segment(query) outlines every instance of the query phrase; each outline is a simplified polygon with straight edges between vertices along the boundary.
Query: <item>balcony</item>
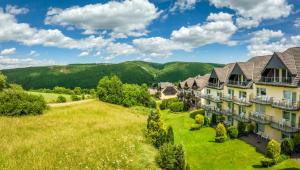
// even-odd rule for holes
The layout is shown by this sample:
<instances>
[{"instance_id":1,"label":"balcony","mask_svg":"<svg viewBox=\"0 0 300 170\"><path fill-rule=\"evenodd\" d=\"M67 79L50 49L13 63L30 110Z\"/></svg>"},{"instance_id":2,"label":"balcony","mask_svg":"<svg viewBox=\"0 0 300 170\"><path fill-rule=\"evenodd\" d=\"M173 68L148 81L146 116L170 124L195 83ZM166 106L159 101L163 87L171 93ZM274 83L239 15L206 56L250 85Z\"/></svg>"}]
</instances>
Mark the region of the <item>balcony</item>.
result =
<instances>
[{"instance_id":1,"label":"balcony","mask_svg":"<svg viewBox=\"0 0 300 170\"><path fill-rule=\"evenodd\" d=\"M236 104L244 106L248 106L247 107L252 105L251 101L250 103L246 98L243 98L233 97L233 102Z\"/></svg>"},{"instance_id":2,"label":"balcony","mask_svg":"<svg viewBox=\"0 0 300 170\"><path fill-rule=\"evenodd\" d=\"M201 97L208 100L212 101L216 103L218 103L222 102L220 97L219 96L215 96L210 94L202 94Z\"/></svg>"},{"instance_id":3,"label":"balcony","mask_svg":"<svg viewBox=\"0 0 300 170\"><path fill-rule=\"evenodd\" d=\"M233 118L238 121L240 122L249 123L250 121L249 117L245 114L247 113L240 113L242 114L237 115L239 114L233 114Z\"/></svg>"},{"instance_id":4,"label":"balcony","mask_svg":"<svg viewBox=\"0 0 300 170\"><path fill-rule=\"evenodd\" d=\"M272 116L260 113L250 113L249 115L249 119L255 122L263 124L269 124L271 123L273 118Z\"/></svg>"},{"instance_id":5,"label":"balcony","mask_svg":"<svg viewBox=\"0 0 300 170\"><path fill-rule=\"evenodd\" d=\"M219 90L223 88L223 87L224 86L219 83L213 83L209 82L205 85L209 88L219 89Z\"/></svg>"},{"instance_id":6,"label":"balcony","mask_svg":"<svg viewBox=\"0 0 300 170\"><path fill-rule=\"evenodd\" d=\"M274 101L272 103L272 107L278 108L291 111L298 111L300 109L300 105L299 102L292 102L282 99L284 100L280 100Z\"/></svg>"},{"instance_id":7,"label":"balcony","mask_svg":"<svg viewBox=\"0 0 300 170\"><path fill-rule=\"evenodd\" d=\"M240 81L228 80L227 85L229 86L243 88L247 88L247 87L249 83L249 81Z\"/></svg>"},{"instance_id":8,"label":"balcony","mask_svg":"<svg viewBox=\"0 0 300 170\"><path fill-rule=\"evenodd\" d=\"M262 76L260 81L257 83L264 84L279 86L283 86L293 87L297 86L293 84L295 77L270 77Z\"/></svg>"},{"instance_id":9,"label":"balcony","mask_svg":"<svg viewBox=\"0 0 300 170\"><path fill-rule=\"evenodd\" d=\"M232 102L233 100L233 96L231 95L222 95L221 99L228 102Z\"/></svg>"},{"instance_id":10,"label":"balcony","mask_svg":"<svg viewBox=\"0 0 300 170\"><path fill-rule=\"evenodd\" d=\"M291 126L291 123L287 121L284 119L281 120L276 122L272 122L271 124L271 128L272 127L281 131L289 133L294 133L299 131L299 128Z\"/></svg>"},{"instance_id":11,"label":"balcony","mask_svg":"<svg viewBox=\"0 0 300 170\"><path fill-rule=\"evenodd\" d=\"M207 105L203 105L202 108L206 111L210 112L214 111L214 106Z\"/></svg>"},{"instance_id":12,"label":"balcony","mask_svg":"<svg viewBox=\"0 0 300 170\"><path fill-rule=\"evenodd\" d=\"M252 103L263 104L267 105L268 104L272 104L273 100L273 98L272 97L264 96L256 96L255 98L251 98L250 100Z\"/></svg>"}]
</instances>

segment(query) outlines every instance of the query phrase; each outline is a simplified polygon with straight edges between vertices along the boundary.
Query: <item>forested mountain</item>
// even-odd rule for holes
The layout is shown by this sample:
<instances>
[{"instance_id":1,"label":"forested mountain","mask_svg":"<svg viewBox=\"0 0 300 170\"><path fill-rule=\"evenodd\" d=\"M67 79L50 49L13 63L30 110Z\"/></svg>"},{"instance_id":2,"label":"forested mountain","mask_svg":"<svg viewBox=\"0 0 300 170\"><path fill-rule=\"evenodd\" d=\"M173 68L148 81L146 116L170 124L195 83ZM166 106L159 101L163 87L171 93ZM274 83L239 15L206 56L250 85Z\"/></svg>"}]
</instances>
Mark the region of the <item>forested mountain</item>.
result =
<instances>
[{"instance_id":1,"label":"forested mountain","mask_svg":"<svg viewBox=\"0 0 300 170\"><path fill-rule=\"evenodd\" d=\"M101 77L108 75L117 75L125 83L134 83L139 84L146 83L149 85L159 82L164 81L177 82L191 76L202 75L209 73L213 67L221 67L222 65L218 64L191 62L172 62L163 64L137 61L130 61L116 64L72 64L64 66L53 66L37 67L21 68L4 70L0 71L8 77L8 82L21 84L26 89L48 88L52 88L56 86L62 86L70 88L73 88L78 86L84 88L94 88Z\"/></svg>"}]
</instances>

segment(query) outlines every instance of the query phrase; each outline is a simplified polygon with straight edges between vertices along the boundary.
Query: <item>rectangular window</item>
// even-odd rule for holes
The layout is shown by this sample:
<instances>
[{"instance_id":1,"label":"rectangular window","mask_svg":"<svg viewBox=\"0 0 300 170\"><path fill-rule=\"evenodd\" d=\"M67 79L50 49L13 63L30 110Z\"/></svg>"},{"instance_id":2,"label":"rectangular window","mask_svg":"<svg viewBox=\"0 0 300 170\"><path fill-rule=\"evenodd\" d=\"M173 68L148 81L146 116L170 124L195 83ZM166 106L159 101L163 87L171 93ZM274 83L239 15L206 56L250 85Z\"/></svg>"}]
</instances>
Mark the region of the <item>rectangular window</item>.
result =
<instances>
[{"instance_id":1,"label":"rectangular window","mask_svg":"<svg viewBox=\"0 0 300 170\"><path fill-rule=\"evenodd\" d=\"M289 101L287 102L295 103L296 101L296 97L297 93L296 92L288 91L284 90L283 92L283 96L284 100Z\"/></svg>"},{"instance_id":2,"label":"rectangular window","mask_svg":"<svg viewBox=\"0 0 300 170\"><path fill-rule=\"evenodd\" d=\"M243 114L241 113L246 114L246 107L244 106L239 106L239 114Z\"/></svg>"},{"instance_id":3,"label":"rectangular window","mask_svg":"<svg viewBox=\"0 0 300 170\"><path fill-rule=\"evenodd\" d=\"M207 94L210 94L211 93L210 89L207 89Z\"/></svg>"},{"instance_id":4,"label":"rectangular window","mask_svg":"<svg viewBox=\"0 0 300 170\"><path fill-rule=\"evenodd\" d=\"M255 105L256 109L256 113L263 114L265 114L265 107L266 109L265 105L257 104Z\"/></svg>"},{"instance_id":5,"label":"rectangular window","mask_svg":"<svg viewBox=\"0 0 300 170\"><path fill-rule=\"evenodd\" d=\"M266 90L266 88L257 88L257 96L266 96L267 95Z\"/></svg>"},{"instance_id":6,"label":"rectangular window","mask_svg":"<svg viewBox=\"0 0 300 170\"><path fill-rule=\"evenodd\" d=\"M247 93L244 91L239 91L239 98L246 98L247 97Z\"/></svg>"},{"instance_id":7,"label":"rectangular window","mask_svg":"<svg viewBox=\"0 0 300 170\"><path fill-rule=\"evenodd\" d=\"M283 119L284 119L287 121L288 125L292 126L290 127L295 127L296 125L296 113L285 111L283 111Z\"/></svg>"},{"instance_id":8,"label":"rectangular window","mask_svg":"<svg viewBox=\"0 0 300 170\"><path fill-rule=\"evenodd\" d=\"M232 97L234 96L234 90L232 89L228 89L228 95Z\"/></svg>"}]
</instances>

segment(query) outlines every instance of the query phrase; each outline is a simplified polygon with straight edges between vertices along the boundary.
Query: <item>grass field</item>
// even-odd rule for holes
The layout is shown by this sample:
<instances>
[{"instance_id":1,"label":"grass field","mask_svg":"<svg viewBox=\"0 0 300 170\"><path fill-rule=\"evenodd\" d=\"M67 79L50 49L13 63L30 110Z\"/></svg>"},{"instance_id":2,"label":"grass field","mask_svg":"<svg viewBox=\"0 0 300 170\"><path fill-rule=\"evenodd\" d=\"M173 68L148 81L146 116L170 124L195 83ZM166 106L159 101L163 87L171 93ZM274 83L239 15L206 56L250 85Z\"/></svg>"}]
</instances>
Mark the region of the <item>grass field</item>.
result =
<instances>
[{"instance_id":1,"label":"grass field","mask_svg":"<svg viewBox=\"0 0 300 170\"><path fill-rule=\"evenodd\" d=\"M60 96L64 96L67 100L67 102L70 102L71 100L71 96L66 94L49 93L36 92L29 91L28 93L36 95L41 95L43 96L47 103L56 103L56 101L59 95Z\"/></svg>"},{"instance_id":2,"label":"grass field","mask_svg":"<svg viewBox=\"0 0 300 170\"><path fill-rule=\"evenodd\" d=\"M167 125L172 125L174 130L175 138L175 142L183 144L187 154L187 158L192 170L193 169L214 169L218 170L222 169L231 170L240 169L242 170L247 169L251 169L260 168L260 161L264 156L260 153L256 152L255 148L238 139L226 141L225 143L214 143L215 131L213 128L203 128L198 131L189 131L189 128L192 123L194 123L194 120L190 118L188 113L178 114L168 113L163 110L162 115L163 119ZM281 163L275 166L271 169L300 168L300 164L292 160L288 160Z\"/></svg>"},{"instance_id":3,"label":"grass field","mask_svg":"<svg viewBox=\"0 0 300 170\"><path fill-rule=\"evenodd\" d=\"M143 132L146 122L147 109L135 108L130 109L97 101L92 101L80 105L76 105L58 108L52 108L39 116L28 116L11 118L5 117L0 117L0 169L91 169L157 169L154 158L157 151L150 145L145 143Z\"/></svg>"}]
</instances>

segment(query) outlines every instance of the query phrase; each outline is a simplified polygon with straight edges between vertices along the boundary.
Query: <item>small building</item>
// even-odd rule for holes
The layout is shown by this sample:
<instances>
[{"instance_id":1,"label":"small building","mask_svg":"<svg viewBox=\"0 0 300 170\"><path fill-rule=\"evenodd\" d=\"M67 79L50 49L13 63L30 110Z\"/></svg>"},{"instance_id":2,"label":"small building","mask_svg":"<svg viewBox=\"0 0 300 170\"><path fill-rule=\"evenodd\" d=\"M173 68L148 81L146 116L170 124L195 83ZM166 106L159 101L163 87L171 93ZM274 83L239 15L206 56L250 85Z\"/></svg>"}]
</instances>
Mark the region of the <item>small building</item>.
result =
<instances>
[{"instance_id":1,"label":"small building","mask_svg":"<svg viewBox=\"0 0 300 170\"><path fill-rule=\"evenodd\" d=\"M160 100L161 99L165 99L176 98L177 96L177 92L178 92L177 88L173 83L167 82L162 82L158 84L158 91L157 91L159 95Z\"/></svg>"}]
</instances>

